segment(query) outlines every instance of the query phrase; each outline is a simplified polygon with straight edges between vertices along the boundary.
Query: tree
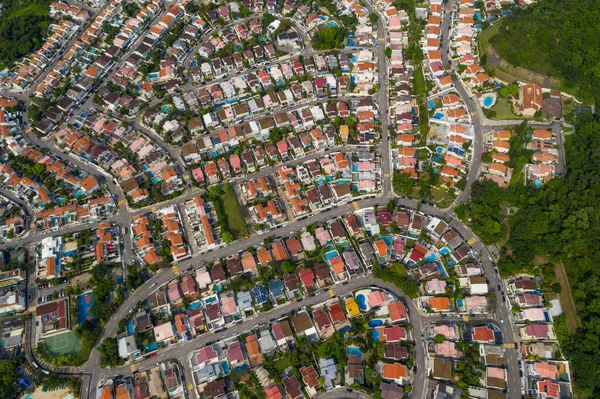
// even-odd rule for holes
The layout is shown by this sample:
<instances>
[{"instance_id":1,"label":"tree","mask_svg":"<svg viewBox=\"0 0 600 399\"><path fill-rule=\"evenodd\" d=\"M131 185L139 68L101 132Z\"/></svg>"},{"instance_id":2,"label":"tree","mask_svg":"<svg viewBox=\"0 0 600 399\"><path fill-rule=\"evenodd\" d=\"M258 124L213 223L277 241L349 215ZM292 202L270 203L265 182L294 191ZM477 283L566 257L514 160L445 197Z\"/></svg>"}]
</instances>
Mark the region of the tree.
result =
<instances>
[{"instance_id":1,"label":"tree","mask_svg":"<svg viewBox=\"0 0 600 399\"><path fill-rule=\"evenodd\" d=\"M436 334L434 338L434 342L438 343L439 344L443 343L445 340L445 336L442 334Z\"/></svg>"},{"instance_id":2,"label":"tree","mask_svg":"<svg viewBox=\"0 0 600 399\"><path fill-rule=\"evenodd\" d=\"M392 183L393 188L396 193L404 195L409 195L413 192L415 185L415 181L410 174L395 171L393 176Z\"/></svg>"},{"instance_id":3,"label":"tree","mask_svg":"<svg viewBox=\"0 0 600 399\"><path fill-rule=\"evenodd\" d=\"M19 390L17 384L17 378L18 376L16 370L18 365L12 360L2 360L0 363L0 394L4 398L16 399L19 395Z\"/></svg>"},{"instance_id":4,"label":"tree","mask_svg":"<svg viewBox=\"0 0 600 399\"><path fill-rule=\"evenodd\" d=\"M124 363L124 360L119 357L118 346L118 342L116 338L106 338L100 345L98 349L101 355L100 361L101 367L114 367Z\"/></svg>"},{"instance_id":5,"label":"tree","mask_svg":"<svg viewBox=\"0 0 600 399\"><path fill-rule=\"evenodd\" d=\"M371 25L372 26L376 26L378 19L378 17L376 13L371 13L369 16L369 21Z\"/></svg>"},{"instance_id":6,"label":"tree","mask_svg":"<svg viewBox=\"0 0 600 399\"><path fill-rule=\"evenodd\" d=\"M221 236L222 240L226 243L230 243L234 241L234 239L232 233L228 231L222 231Z\"/></svg>"},{"instance_id":7,"label":"tree","mask_svg":"<svg viewBox=\"0 0 600 399\"><path fill-rule=\"evenodd\" d=\"M321 50L325 50L339 48L343 48L343 42L345 38L346 34L346 30L344 28L335 26L327 26L320 30L315 33L312 39L312 45L314 49Z\"/></svg>"},{"instance_id":8,"label":"tree","mask_svg":"<svg viewBox=\"0 0 600 399\"><path fill-rule=\"evenodd\" d=\"M392 49L389 47L388 46L385 50L385 54L387 58L391 58L392 54Z\"/></svg>"},{"instance_id":9,"label":"tree","mask_svg":"<svg viewBox=\"0 0 600 399\"><path fill-rule=\"evenodd\" d=\"M220 188L217 186L210 186L208 190L208 193L211 200L214 200L219 199L222 193Z\"/></svg>"}]
</instances>

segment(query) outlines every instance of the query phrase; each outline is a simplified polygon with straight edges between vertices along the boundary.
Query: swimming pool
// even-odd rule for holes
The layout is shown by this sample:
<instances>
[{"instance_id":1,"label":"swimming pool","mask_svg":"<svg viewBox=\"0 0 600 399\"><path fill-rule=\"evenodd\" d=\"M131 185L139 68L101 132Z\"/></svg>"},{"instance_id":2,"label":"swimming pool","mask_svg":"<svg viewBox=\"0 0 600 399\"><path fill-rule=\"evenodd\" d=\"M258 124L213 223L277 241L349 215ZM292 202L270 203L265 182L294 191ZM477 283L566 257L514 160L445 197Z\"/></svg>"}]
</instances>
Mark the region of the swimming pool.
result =
<instances>
[{"instance_id":1,"label":"swimming pool","mask_svg":"<svg viewBox=\"0 0 600 399\"><path fill-rule=\"evenodd\" d=\"M435 261L436 257L436 255L435 254L431 254L427 256L426 259L427 262L431 262Z\"/></svg>"},{"instance_id":2,"label":"swimming pool","mask_svg":"<svg viewBox=\"0 0 600 399\"><path fill-rule=\"evenodd\" d=\"M441 276L443 277L447 277L446 273L441 263L437 262L437 264L438 270Z\"/></svg>"},{"instance_id":3,"label":"swimming pool","mask_svg":"<svg viewBox=\"0 0 600 399\"><path fill-rule=\"evenodd\" d=\"M379 341L379 331L375 330L374 329L371 333L373 339L375 343L378 343Z\"/></svg>"},{"instance_id":4,"label":"swimming pool","mask_svg":"<svg viewBox=\"0 0 600 399\"><path fill-rule=\"evenodd\" d=\"M363 312L367 309L366 304L366 299L364 295L362 294L358 294L356 297L356 301L359 308L359 310L363 311Z\"/></svg>"},{"instance_id":5,"label":"swimming pool","mask_svg":"<svg viewBox=\"0 0 600 399\"><path fill-rule=\"evenodd\" d=\"M449 254L449 250L446 248L442 248L440 251L441 256L442 255L446 255Z\"/></svg>"},{"instance_id":6,"label":"swimming pool","mask_svg":"<svg viewBox=\"0 0 600 399\"><path fill-rule=\"evenodd\" d=\"M431 109L435 108L435 102L433 100L429 100L428 102L428 106L430 110Z\"/></svg>"},{"instance_id":7,"label":"swimming pool","mask_svg":"<svg viewBox=\"0 0 600 399\"><path fill-rule=\"evenodd\" d=\"M129 335L133 335L134 333L134 329L133 324L131 320L129 320L126 324L126 328L127 332Z\"/></svg>"},{"instance_id":8,"label":"swimming pool","mask_svg":"<svg viewBox=\"0 0 600 399\"><path fill-rule=\"evenodd\" d=\"M339 255L338 254L336 251L332 251L327 253L324 256L324 260L326 261Z\"/></svg>"},{"instance_id":9,"label":"swimming pool","mask_svg":"<svg viewBox=\"0 0 600 399\"><path fill-rule=\"evenodd\" d=\"M436 151L438 154L442 154L444 150L443 147L438 146L436 149Z\"/></svg>"},{"instance_id":10,"label":"swimming pool","mask_svg":"<svg viewBox=\"0 0 600 399\"><path fill-rule=\"evenodd\" d=\"M352 39L348 39L348 45L351 46L355 46L356 44L356 42Z\"/></svg>"},{"instance_id":11,"label":"swimming pool","mask_svg":"<svg viewBox=\"0 0 600 399\"><path fill-rule=\"evenodd\" d=\"M192 310L202 306L201 304L202 303L198 301L198 302L191 303L188 307L189 310Z\"/></svg>"},{"instance_id":12,"label":"swimming pool","mask_svg":"<svg viewBox=\"0 0 600 399\"><path fill-rule=\"evenodd\" d=\"M326 19L328 18L324 16L320 16L320 19L324 21L328 20Z\"/></svg>"},{"instance_id":13,"label":"swimming pool","mask_svg":"<svg viewBox=\"0 0 600 399\"><path fill-rule=\"evenodd\" d=\"M459 307L463 307L463 302L464 302L462 298L458 298L457 301L458 308Z\"/></svg>"},{"instance_id":14,"label":"swimming pool","mask_svg":"<svg viewBox=\"0 0 600 399\"><path fill-rule=\"evenodd\" d=\"M373 319L368 322L368 325L371 327L378 327L383 325L385 323L381 320L377 319Z\"/></svg>"},{"instance_id":15,"label":"swimming pool","mask_svg":"<svg viewBox=\"0 0 600 399\"><path fill-rule=\"evenodd\" d=\"M494 98L491 96L487 96L484 98L483 105L486 107L490 107L492 106L494 102Z\"/></svg>"},{"instance_id":16,"label":"swimming pool","mask_svg":"<svg viewBox=\"0 0 600 399\"><path fill-rule=\"evenodd\" d=\"M435 119L442 119L444 116L444 114L437 112L439 113L435 113L433 117Z\"/></svg>"},{"instance_id":17,"label":"swimming pool","mask_svg":"<svg viewBox=\"0 0 600 399\"><path fill-rule=\"evenodd\" d=\"M333 22L329 21L331 22L327 22L326 25L330 27L337 27L337 23Z\"/></svg>"},{"instance_id":18,"label":"swimming pool","mask_svg":"<svg viewBox=\"0 0 600 399\"><path fill-rule=\"evenodd\" d=\"M316 180L315 179L315 184L319 185L324 183L325 179L321 177L319 178Z\"/></svg>"},{"instance_id":19,"label":"swimming pool","mask_svg":"<svg viewBox=\"0 0 600 399\"><path fill-rule=\"evenodd\" d=\"M535 188L540 188L542 184L543 183L539 180L536 180L533 184Z\"/></svg>"},{"instance_id":20,"label":"swimming pool","mask_svg":"<svg viewBox=\"0 0 600 399\"><path fill-rule=\"evenodd\" d=\"M225 361L221 363L221 366L223 370L223 373L226 375L230 373L230 370L229 365L227 361Z\"/></svg>"},{"instance_id":21,"label":"swimming pool","mask_svg":"<svg viewBox=\"0 0 600 399\"><path fill-rule=\"evenodd\" d=\"M363 357L362 356L362 353L360 349L361 348L355 347L348 347L347 349L347 353L350 354Z\"/></svg>"}]
</instances>

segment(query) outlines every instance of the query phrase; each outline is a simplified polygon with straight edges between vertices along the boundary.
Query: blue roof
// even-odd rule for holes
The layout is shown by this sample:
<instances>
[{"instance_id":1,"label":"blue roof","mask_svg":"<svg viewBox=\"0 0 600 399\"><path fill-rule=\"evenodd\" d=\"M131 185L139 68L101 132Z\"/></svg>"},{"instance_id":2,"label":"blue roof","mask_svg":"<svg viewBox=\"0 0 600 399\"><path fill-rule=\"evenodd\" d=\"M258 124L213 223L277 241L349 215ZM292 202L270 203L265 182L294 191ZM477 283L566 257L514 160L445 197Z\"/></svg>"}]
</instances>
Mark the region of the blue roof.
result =
<instances>
[{"instance_id":1,"label":"blue roof","mask_svg":"<svg viewBox=\"0 0 600 399\"><path fill-rule=\"evenodd\" d=\"M283 296L283 283L279 280L274 280L276 279L269 281L269 289L274 296L274 297L278 297Z\"/></svg>"},{"instance_id":2,"label":"blue roof","mask_svg":"<svg viewBox=\"0 0 600 399\"><path fill-rule=\"evenodd\" d=\"M258 284L253 287L252 291L255 301L260 304L266 302L268 299L268 292L266 288L262 284Z\"/></svg>"}]
</instances>

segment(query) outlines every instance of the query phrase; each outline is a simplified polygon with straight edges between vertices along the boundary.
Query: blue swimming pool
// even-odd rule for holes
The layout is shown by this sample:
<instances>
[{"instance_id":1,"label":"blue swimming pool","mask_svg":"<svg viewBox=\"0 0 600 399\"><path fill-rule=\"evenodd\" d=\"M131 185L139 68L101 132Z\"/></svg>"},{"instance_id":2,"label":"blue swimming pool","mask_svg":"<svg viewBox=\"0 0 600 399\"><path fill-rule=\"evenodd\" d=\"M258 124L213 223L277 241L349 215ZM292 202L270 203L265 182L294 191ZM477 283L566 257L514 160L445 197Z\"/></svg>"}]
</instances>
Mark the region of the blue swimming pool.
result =
<instances>
[{"instance_id":1,"label":"blue swimming pool","mask_svg":"<svg viewBox=\"0 0 600 399\"><path fill-rule=\"evenodd\" d=\"M229 365L227 361L225 361L221 363L221 366L224 374L226 375L230 373L230 369Z\"/></svg>"},{"instance_id":2,"label":"blue swimming pool","mask_svg":"<svg viewBox=\"0 0 600 399\"><path fill-rule=\"evenodd\" d=\"M359 308L359 310L364 311L367 309L366 304L366 299L364 295L362 294L360 294L356 296L356 301Z\"/></svg>"},{"instance_id":3,"label":"blue swimming pool","mask_svg":"<svg viewBox=\"0 0 600 399\"><path fill-rule=\"evenodd\" d=\"M319 178L316 180L315 179L315 184L319 185L324 183L325 179L321 177Z\"/></svg>"},{"instance_id":4,"label":"blue swimming pool","mask_svg":"<svg viewBox=\"0 0 600 399\"><path fill-rule=\"evenodd\" d=\"M494 102L494 98L491 96L486 96L484 99L483 103L485 107L489 107L492 106L493 102Z\"/></svg>"},{"instance_id":5,"label":"blue swimming pool","mask_svg":"<svg viewBox=\"0 0 600 399\"><path fill-rule=\"evenodd\" d=\"M189 310L192 310L198 308L202 306L201 302L198 301L198 302L191 303L188 307Z\"/></svg>"},{"instance_id":6,"label":"blue swimming pool","mask_svg":"<svg viewBox=\"0 0 600 399\"><path fill-rule=\"evenodd\" d=\"M368 322L368 325L371 327L378 327L383 325L385 323L381 320L377 319L373 319Z\"/></svg>"},{"instance_id":7,"label":"blue swimming pool","mask_svg":"<svg viewBox=\"0 0 600 399\"><path fill-rule=\"evenodd\" d=\"M356 347L350 347L347 349L347 353L350 354L358 356L362 356L362 352L361 352L360 348Z\"/></svg>"},{"instance_id":8,"label":"blue swimming pool","mask_svg":"<svg viewBox=\"0 0 600 399\"><path fill-rule=\"evenodd\" d=\"M438 154L442 154L444 150L443 147L438 146L436 149L436 151Z\"/></svg>"},{"instance_id":9,"label":"blue swimming pool","mask_svg":"<svg viewBox=\"0 0 600 399\"><path fill-rule=\"evenodd\" d=\"M339 255L338 254L336 251L332 251L327 253L324 256L324 260L326 261Z\"/></svg>"},{"instance_id":10,"label":"blue swimming pool","mask_svg":"<svg viewBox=\"0 0 600 399\"><path fill-rule=\"evenodd\" d=\"M475 14L477 18L478 19L482 19L481 13L478 12L476 13Z\"/></svg>"},{"instance_id":11,"label":"blue swimming pool","mask_svg":"<svg viewBox=\"0 0 600 399\"><path fill-rule=\"evenodd\" d=\"M324 21L327 20L327 17L323 16L320 16L320 19Z\"/></svg>"},{"instance_id":12,"label":"blue swimming pool","mask_svg":"<svg viewBox=\"0 0 600 399\"><path fill-rule=\"evenodd\" d=\"M440 254L445 256L446 255L450 254L449 253L449 250L447 248L443 248L440 250Z\"/></svg>"},{"instance_id":13,"label":"blue swimming pool","mask_svg":"<svg viewBox=\"0 0 600 399\"><path fill-rule=\"evenodd\" d=\"M375 330L371 331L372 337L375 343L378 343L379 341L379 331Z\"/></svg>"},{"instance_id":14,"label":"blue swimming pool","mask_svg":"<svg viewBox=\"0 0 600 399\"><path fill-rule=\"evenodd\" d=\"M440 161L440 157L439 155L435 155L434 160L435 163L438 163Z\"/></svg>"},{"instance_id":15,"label":"blue swimming pool","mask_svg":"<svg viewBox=\"0 0 600 399\"><path fill-rule=\"evenodd\" d=\"M436 257L436 255L435 254L431 254L427 256L426 259L427 262L431 262L435 261Z\"/></svg>"},{"instance_id":16,"label":"blue swimming pool","mask_svg":"<svg viewBox=\"0 0 600 399\"><path fill-rule=\"evenodd\" d=\"M446 273L441 263L439 262L437 262L438 271L442 277L447 277Z\"/></svg>"},{"instance_id":17,"label":"blue swimming pool","mask_svg":"<svg viewBox=\"0 0 600 399\"><path fill-rule=\"evenodd\" d=\"M356 42L352 39L348 39L348 45L351 46L355 46L356 44Z\"/></svg>"},{"instance_id":18,"label":"blue swimming pool","mask_svg":"<svg viewBox=\"0 0 600 399\"><path fill-rule=\"evenodd\" d=\"M457 301L457 303L459 307L463 307L463 302L464 302L462 298L458 298Z\"/></svg>"},{"instance_id":19,"label":"blue swimming pool","mask_svg":"<svg viewBox=\"0 0 600 399\"><path fill-rule=\"evenodd\" d=\"M134 333L134 329L133 324L131 320L129 320L126 324L126 328L128 335L133 335Z\"/></svg>"},{"instance_id":20,"label":"blue swimming pool","mask_svg":"<svg viewBox=\"0 0 600 399\"><path fill-rule=\"evenodd\" d=\"M329 23L328 21L326 25L330 27L337 27L337 23L333 22L330 21Z\"/></svg>"},{"instance_id":21,"label":"blue swimming pool","mask_svg":"<svg viewBox=\"0 0 600 399\"><path fill-rule=\"evenodd\" d=\"M445 116L441 113L435 113L433 117L435 119L441 119Z\"/></svg>"},{"instance_id":22,"label":"blue swimming pool","mask_svg":"<svg viewBox=\"0 0 600 399\"><path fill-rule=\"evenodd\" d=\"M481 24L477 24L473 27L476 29L481 29Z\"/></svg>"},{"instance_id":23,"label":"blue swimming pool","mask_svg":"<svg viewBox=\"0 0 600 399\"><path fill-rule=\"evenodd\" d=\"M331 176L326 176L325 178L327 182L330 182L334 180L335 179Z\"/></svg>"},{"instance_id":24,"label":"blue swimming pool","mask_svg":"<svg viewBox=\"0 0 600 399\"><path fill-rule=\"evenodd\" d=\"M536 180L533 184L535 188L540 188L542 184L543 183L539 180Z\"/></svg>"},{"instance_id":25,"label":"blue swimming pool","mask_svg":"<svg viewBox=\"0 0 600 399\"><path fill-rule=\"evenodd\" d=\"M235 371L242 371L247 370L249 366L247 364L243 364L243 365L235 367L234 370Z\"/></svg>"},{"instance_id":26,"label":"blue swimming pool","mask_svg":"<svg viewBox=\"0 0 600 399\"><path fill-rule=\"evenodd\" d=\"M430 110L431 109L435 108L435 102L433 100L429 100L428 102L428 106Z\"/></svg>"}]
</instances>

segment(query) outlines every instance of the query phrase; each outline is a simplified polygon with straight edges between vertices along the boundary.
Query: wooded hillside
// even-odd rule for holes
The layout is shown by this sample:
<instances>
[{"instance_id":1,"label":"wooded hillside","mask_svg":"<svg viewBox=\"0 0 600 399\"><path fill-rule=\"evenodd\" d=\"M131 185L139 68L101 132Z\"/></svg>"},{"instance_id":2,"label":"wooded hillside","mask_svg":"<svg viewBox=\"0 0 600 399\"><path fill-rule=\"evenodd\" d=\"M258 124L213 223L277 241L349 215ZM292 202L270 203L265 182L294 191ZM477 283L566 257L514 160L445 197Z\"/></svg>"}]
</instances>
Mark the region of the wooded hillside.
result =
<instances>
[{"instance_id":1,"label":"wooded hillside","mask_svg":"<svg viewBox=\"0 0 600 399\"><path fill-rule=\"evenodd\" d=\"M497 34L492 37L490 41L499 55L515 66L520 66L550 76L562 78L568 87L577 87L588 97L593 97L597 103L600 99L600 34L600 0L545 0L525 8L517 8L505 18Z\"/></svg>"},{"instance_id":2,"label":"wooded hillside","mask_svg":"<svg viewBox=\"0 0 600 399\"><path fill-rule=\"evenodd\" d=\"M32 51L41 47L44 39L48 33L48 29L51 19L48 15L50 1L46 0L4 0L1 2L0 25L0 69L10 65L14 62L29 54Z\"/></svg>"}]
</instances>

